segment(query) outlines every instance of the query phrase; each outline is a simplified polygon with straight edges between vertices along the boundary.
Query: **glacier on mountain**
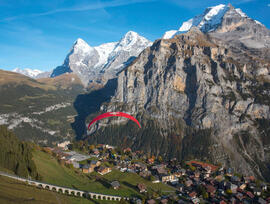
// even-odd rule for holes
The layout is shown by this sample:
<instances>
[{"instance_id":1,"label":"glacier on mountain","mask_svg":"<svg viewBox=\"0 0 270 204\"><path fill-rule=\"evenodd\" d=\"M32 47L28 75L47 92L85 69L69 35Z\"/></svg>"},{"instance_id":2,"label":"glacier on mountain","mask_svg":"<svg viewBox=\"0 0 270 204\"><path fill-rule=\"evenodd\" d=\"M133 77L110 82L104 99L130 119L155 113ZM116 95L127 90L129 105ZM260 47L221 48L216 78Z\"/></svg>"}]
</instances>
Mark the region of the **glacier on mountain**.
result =
<instances>
[{"instance_id":1,"label":"glacier on mountain","mask_svg":"<svg viewBox=\"0 0 270 204\"><path fill-rule=\"evenodd\" d=\"M99 46L93 47L89 46L85 41L79 38L75 42L72 48L68 54L62 65L55 68L52 73L50 77L55 77L68 72L74 72L80 79L85 86L92 82L100 83L104 83L108 80L116 76L117 72L121 71L125 67L136 57L140 54L141 51L152 44L149 40L132 31L129 31L117 42L104 43Z\"/></svg>"},{"instance_id":2,"label":"glacier on mountain","mask_svg":"<svg viewBox=\"0 0 270 204\"><path fill-rule=\"evenodd\" d=\"M33 78L36 78L39 74L43 73L43 71L36 69L25 68L23 69L20 68L16 68L11 71L14 72L25 75L26 76Z\"/></svg>"},{"instance_id":3,"label":"glacier on mountain","mask_svg":"<svg viewBox=\"0 0 270 204\"><path fill-rule=\"evenodd\" d=\"M195 26L199 28L201 31L205 33L210 32L215 30L219 27L226 12L230 9L231 5L229 4L227 5L221 4L216 6L210 7L208 7L203 13L192 18L187 21L183 22L181 26L178 30L174 30L166 31L162 38L164 39L168 39L172 38L176 35L189 31L191 27ZM247 17L247 15L240 9L238 8L234 10L242 17Z\"/></svg>"}]
</instances>

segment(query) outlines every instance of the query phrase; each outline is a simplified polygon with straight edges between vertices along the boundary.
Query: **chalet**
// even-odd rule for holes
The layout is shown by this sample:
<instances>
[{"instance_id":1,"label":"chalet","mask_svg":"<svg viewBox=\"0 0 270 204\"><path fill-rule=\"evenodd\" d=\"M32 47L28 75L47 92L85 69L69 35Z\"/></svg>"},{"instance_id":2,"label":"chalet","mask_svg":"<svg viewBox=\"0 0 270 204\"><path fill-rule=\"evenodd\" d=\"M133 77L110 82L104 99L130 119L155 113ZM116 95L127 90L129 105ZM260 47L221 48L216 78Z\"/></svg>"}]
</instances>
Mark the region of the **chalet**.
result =
<instances>
[{"instance_id":1,"label":"chalet","mask_svg":"<svg viewBox=\"0 0 270 204\"><path fill-rule=\"evenodd\" d=\"M64 150L68 150L68 145L71 144L70 141L65 141L56 145L58 146L58 147L63 149Z\"/></svg>"},{"instance_id":2,"label":"chalet","mask_svg":"<svg viewBox=\"0 0 270 204\"><path fill-rule=\"evenodd\" d=\"M179 183L175 186L177 188L179 192L183 192L185 186L186 185Z\"/></svg>"},{"instance_id":3,"label":"chalet","mask_svg":"<svg viewBox=\"0 0 270 204\"><path fill-rule=\"evenodd\" d=\"M254 183L250 183L249 182L248 187L253 190L254 189L256 188L256 184Z\"/></svg>"},{"instance_id":4,"label":"chalet","mask_svg":"<svg viewBox=\"0 0 270 204\"><path fill-rule=\"evenodd\" d=\"M206 190L212 197L215 193L216 191L216 188L212 185L206 185L205 188L206 186Z\"/></svg>"},{"instance_id":5,"label":"chalet","mask_svg":"<svg viewBox=\"0 0 270 204\"><path fill-rule=\"evenodd\" d=\"M236 193L237 191L238 186L234 184L230 183L228 183L228 185L229 189L233 192L231 193Z\"/></svg>"},{"instance_id":6,"label":"chalet","mask_svg":"<svg viewBox=\"0 0 270 204\"><path fill-rule=\"evenodd\" d=\"M141 171L139 174L141 177L146 178L150 176L151 174L151 172L147 170L143 170L145 171Z\"/></svg>"},{"instance_id":7,"label":"chalet","mask_svg":"<svg viewBox=\"0 0 270 204\"><path fill-rule=\"evenodd\" d=\"M71 155L70 157L70 155L63 152L59 153L58 156L59 156L61 160L68 160L73 161L74 159L73 160Z\"/></svg>"},{"instance_id":8,"label":"chalet","mask_svg":"<svg viewBox=\"0 0 270 204\"><path fill-rule=\"evenodd\" d=\"M142 193L147 192L147 188L145 184L141 183L140 182L137 186L137 188L138 188L140 193Z\"/></svg>"},{"instance_id":9,"label":"chalet","mask_svg":"<svg viewBox=\"0 0 270 204\"><path fill-rule=\"evenodd\" d=\"M190 198L191 199L196 198L197 194L194 190L193 192L192 192L188 194Z\"/></svg>"},{"instance_id":10,"label":"chalet","mask_svg":"<svg viewBox=\"0 0 270 204\"><path fill-rule=\"evenodd\" d=\"M90 162L90 166L94 167L93 168L97 167L101 165L101 162L97 160L93 160Z\"/></svg>"},{"instance_id":11,"label":"chalet","mask_svg":"<svg viewBox=\"0 0 270 204\"><path fill-rule=\"evenodd\" d=\"M242 190L244 190L245 189L247 185L244 183L242 184L238 187Z\"/></svg>"},{"instance_id":12,"label":"chalet","mask_svg":"<svg viewBox=\"0 0 270 204\"><path fill-rule=\"evenodd\" d=\"M182 175L180 171L177 171L173 173L174 176L179 178L179 177L183 176Z\"/></svg>"},{"instance_id":13,"label":"chalet","mask_svg":"<svg viewBox=\"0 0 270 204\"><path fill-rule=\"evenodd\" d=\"M161 169L165 169L166 167L166 165L164 164L158 164L160 165L155 165L150 168L153 170L155 170L159 168Z\"/></svg>"},{"instance_id":14,"label":"chalet","mask_svg":"<svg viewBox=\"0 0 270 204\"><path fill-rule=\"evenodd\" d=\"M132 173L136 173L136 169L135 166L128 166L127 171L128 172Z\"/></svg>"},{"instance_id":15,"label":"chalet","mask_svg":"<svg viewBox=\"0 0 270 204\"><path fill-rule=\"evenodd\" d=\"M135 167L139 168L141 171L146 170L147 170L147 165L146 165L141 162L136 162L134 163Z\"/></svg>"},{"instance_id":16,"label":"chalet","mask_svg":"<svg viewBox=\"0 0 270 204\"><path fill-rule=\"evenodd\" d=\"M127 167L120 167L120 171L122 172L126 172L127 171Z\"/></svg>"},{"instance_id":17,"label":"chalet","mask_svg":"<svg viewBox=\"0 0 270 204\"><path fill-rule=\"evenodd\" d=\"M182 176L186 175L186 170L184 169L180 169L180 171L182 175Z\"/></svg>"},{"instance_id":18,"label":"chalet","mask_svg":"<svg viewBox=\"0 0 270 204\"><path fill-rule=\"evenodd\" d=\"M161 167L156 169L156 174L160 175L167 174L167 170L164 168Z\"/></svg>"},{"instance_id":19,"label":"chalet","mask_svg":"<svg viewBox=\"0 0 270 204\"><path fill-rule=\"evenodd\" d=\"M209 173L205 173L203 176L204 180L205 179L210 177L210 174Z\"/></svg>"},{"instance_id":20,"label":"chalet","mask_svg":"<svg viewBox=\"0 0 270 204\"><path fill-rule=\"evenodd\" d=\"M190 180L186 180L185 183L185 185L188 187L192 185L193 184L192 180L188 179Z\"/></svg>"},{"instance_id":21,"label":"chalet","mask_svg":"<svg viewBox=\"0 0 270 204\"><path fill-rule=\"evenodd\" d=\"M148 164L154 164L154 160L155 162L154 158L149 158L147 161Z\"/></svg>"},{"instance_id":22,"label":"chalet","mask_svg":"<svg viewBox=\"0 0 270 204\"><path fill-rule=\"evenodd\" d=\"M215 178L216 181L220 182L224 180L224 176L222 175L217 175Z\"/></svg>"},{"instance_id":23,"label":"chalet","mask_svg":"<svg viewBox=\"0 0 270 204\"><path fill-rule=\"evenodd\" d=\"M261 189L257 188L254 188L253 193L258 196L260 196L262 192Z\"/></svg>"},{"instance_id":24,"label":"chalet","mask_svg":"<svg viewBox=\"0 0 270 204\"><path fill-rule=\"evenodd\" d=\"M196 177L194 178L199 178L200 176L200 171L195 171L194 176Z\"/></svg>"},{"instance_id":25,"label":"chalet","mask_svg":"<svg viewBox=\"0 0 270 204\"><path fill-rule=\"evenodd\" d=\"M113 181L111 184L112 188L116 190L117 189L119 189L120 185L121 184L117 181Z\"/></svg>"},{"instance_id":26,"label":"chalet","mask_svg":"<svg viewBox=\"0 0 270 204\"><path fill-rule=\"evenodd\" d=\"M90 173L94 171L94 168L89 165L90 164L85 164L84 166L83 164L82 171L84 173Z\"/></svg>"},{"instance_id":27,"label":"chalet","mask_svg":"<svg viewBox=\"0 0 270 204\"><path fill-rule=\"evenodd\" d=\"M244 197L245 196L241 193L237 193L235 196L238 200L242 201L242 200Z\"/></svg>"},{"instance_id":28,"label":"chalet","mask_svg":"<svg viewBox=\"0 0 270 204\"><path fill-rule=\"evenodd\" d=\"M93 148L93 154L98 155L99 155L99 150L95 148L94 150Z\"/></svg>"},{"instance_id":29,"label":"chalet","mask_svg":"<svg viewBox=\"0 0 270 204\"><path fill-rule=\"evenodd\" d=\"M176 177L172 174L171 175L167 174L162 174L164 175L160 175L161 179L161 180L163 183L172 182L177 180L178 182L178 178Z\"/></svg>"},{"instance_id":30,"label":"chalet","mask_svg":"<svg viewBox=\"0 0 270 204\"><path fill-rule=\"evenodd\" d=\"M72 163L73 167L77 169L80 168L80 164L77 162L73 161Z\"/></svg>"},{"instance_id":31,"label":"chalet","mask_svg":"<svg viewBox=\"0 0 270 204\"><path fill-rule=\"evenodd\" d=\"M159 177L158 176L154 176L154 178L152 182L153 183L159 183L160 181Z\"/></svg>"},{"instance_id":32,"label":"chalet","mask_svg":"<svg viewBox=\"0 0 270 204\"><path fill-rule=\"evenodd\" d=\"M100 168L99 166L98 172L99 174L104 175L111 172L111 168L107 167L105 167L101 166Z\"/></svg>"},{"instance_id":33,"label":"chalet","mask_svg":"<svg viewBox=\"0 0 270 204\"><path fill-rule=\"evenodd\" d=\"M249 190L248 192L247 190L246 195L252 199L255 197Z\"/></svg>"},{"instance_id":34,"label":"chalet","mask_svg":"<svg viewBox=\"0 0 270 204\"><path fill-rule=\"evenodd\" d=\"M264 183L261 184L261 188L263 191L267 191L267 185Z\"/></svg>"},{"instance_id":35,"label":"chalet","mask_svg":"<svg viewBox=\"0 0 270 204\"><path fill-rule=\"evenodd\" d=\"M232 176L231 179L231 180L233 183L237 183L240 182L240 178L236 176Z\"/></svg>"},{"instance_id":36,"label":"chalet","mask_svg":"<svg viewBox=\"0 0 270 204\"><path fill-rule=\"evenodd\" d=\"M206 173L211 174L212 170L213 169L209 166L205 166L204 169L206 172Z\"/></svg>"}]
</instances>

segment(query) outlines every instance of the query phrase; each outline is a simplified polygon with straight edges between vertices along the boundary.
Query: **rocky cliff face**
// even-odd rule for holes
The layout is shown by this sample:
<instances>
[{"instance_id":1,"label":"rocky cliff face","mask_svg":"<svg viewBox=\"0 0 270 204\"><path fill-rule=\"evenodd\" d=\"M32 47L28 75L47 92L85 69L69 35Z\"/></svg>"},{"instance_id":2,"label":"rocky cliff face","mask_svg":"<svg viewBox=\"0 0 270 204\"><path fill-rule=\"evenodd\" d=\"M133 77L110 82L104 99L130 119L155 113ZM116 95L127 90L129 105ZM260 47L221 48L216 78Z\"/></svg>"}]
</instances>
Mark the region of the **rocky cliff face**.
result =
<instances>
[{"instance_id":1,"label":"rocky cliff face","mask_svg":"<svg viewBox=\"0 0 270 204\"><path fill-rule=\"evenodd\" d=\"M269 52L268 43L269 31L263 26L248 18L235 13L236 17L231 17L236 10L231 6L227 11L218 29L211 33L203 33L198 27L193 27L186 34L177 35L173 38L155 41L151 47L145 49L132 64L120 73L118 77L118 87L113 98L101 107L101 112L114 111L121 111L129 113L136 117L142 124L142 129L138 129L125 119L114 120L103 120L94 127L100 129L90 136L88 140L100 142L104 141L123 145L130 145L134 148L144 149L146 152L184 159L197 158L227 165L244 174L252 174L269 180L270 170L270 127L270 60L266 56ZM257 46L257 43L263 43L263 46ZM114 134L114 138L109 137Z\"/></svg>"},{"instance_id":2,"label":"rocky cliff face","mask_svg":"<svg viewBox=\"0 0 270 204\"><path fill-rule=\"evenodd\" d=\"M87 44L84 40L78 39L74 44L71 50L64 61L63 65L59 66L52 71L51 77L55 77L61 75L65 73L74 72L81 80L85 87L86 86L93 82L95 83L104 84L110 79L115 78L117 73L132 62L138 55L142 50L151 45L151 42L145 38L132 31L128 31L118 42L106 43L96 47L92 47Z\"/></svg>"}]
</instances>

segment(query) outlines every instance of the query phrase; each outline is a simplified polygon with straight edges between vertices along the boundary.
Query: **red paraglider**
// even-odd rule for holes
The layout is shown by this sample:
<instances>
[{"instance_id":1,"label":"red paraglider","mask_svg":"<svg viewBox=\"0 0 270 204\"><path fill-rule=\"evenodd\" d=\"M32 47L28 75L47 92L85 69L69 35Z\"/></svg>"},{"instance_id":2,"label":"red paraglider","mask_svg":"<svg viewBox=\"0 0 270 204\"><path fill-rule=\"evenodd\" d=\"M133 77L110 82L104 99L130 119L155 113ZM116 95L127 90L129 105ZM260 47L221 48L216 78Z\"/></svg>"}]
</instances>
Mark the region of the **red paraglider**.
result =
<instances>
[{"instance_id":1,"label":"red paraglider","mask_svg":"<svg viewBox=\"0 0 270 204\"><path fill-rule=\"evenodd\" d=\"M139 122L132 116L126 113L120 112L109 112L102 114L98 116L91 121L88 126L88 130L92 124L99 120L104 118L116 116L120 117L124 117L129 119L133 121L141 128L141 126Z\"/></svg>"}]
</instances>

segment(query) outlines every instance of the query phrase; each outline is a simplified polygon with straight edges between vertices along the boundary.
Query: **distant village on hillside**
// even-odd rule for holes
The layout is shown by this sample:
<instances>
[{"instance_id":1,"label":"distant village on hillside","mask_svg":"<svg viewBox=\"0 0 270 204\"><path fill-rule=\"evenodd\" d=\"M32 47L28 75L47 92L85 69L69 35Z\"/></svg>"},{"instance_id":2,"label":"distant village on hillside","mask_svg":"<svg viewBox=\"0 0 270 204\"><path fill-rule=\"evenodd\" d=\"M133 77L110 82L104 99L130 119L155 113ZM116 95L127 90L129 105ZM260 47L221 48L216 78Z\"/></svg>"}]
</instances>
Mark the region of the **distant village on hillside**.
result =
<instances>
[{"instance_id":1,"label":"distant village on hillside","mask_svg":"<svg viewBox=\"0 0 270 204\"><path fill-rule=\"evenodd\" d=\"M157 183L161 182L171 186L174 188L177 196L163 196L156 198L150 198L145 202L150 204L159 202L162 203L167 203L172 200L178 203L202 203L200 202L225 204L226 203L256 203L265 204L270 202L270 188L268 184L255 179L254 176L245 176L237 174L232 168L227 168L220 166L216 166L208 163L197 161L180 162L175 159L168 161L163 161L162 157L148 156L141 151L133 152L130 148L120 149L106 144L90 145L86 148L83 143L75 145L68 141L58 144L55 148L45 147L43 150L52 154L68 167L78 169L87 175L95 171L102 176L110 173L112 169L116 169L124 173L127 172L137 174L153 183ZM137 190L141 193L147 193L147 186L143 183L138 183ZM117 181L113 181L110 186L117 191L121 184ZM142 200L138 198L133 198L133 203L142 203Z\"/></svg>"}]
</instances>

